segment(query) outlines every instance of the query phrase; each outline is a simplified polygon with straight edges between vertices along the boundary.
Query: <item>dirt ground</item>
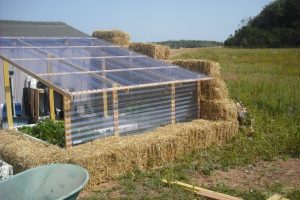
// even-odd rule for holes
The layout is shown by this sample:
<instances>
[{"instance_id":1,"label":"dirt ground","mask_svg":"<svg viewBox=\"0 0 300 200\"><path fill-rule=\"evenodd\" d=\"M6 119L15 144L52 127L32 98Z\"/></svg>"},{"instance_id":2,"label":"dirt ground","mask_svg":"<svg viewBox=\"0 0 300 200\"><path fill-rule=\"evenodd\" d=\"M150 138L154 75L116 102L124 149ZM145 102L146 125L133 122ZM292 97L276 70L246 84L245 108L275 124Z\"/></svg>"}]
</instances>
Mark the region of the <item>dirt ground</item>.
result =
<instances>
[{"instance_id":1,"label":"dirt ground","mask_svg":"<svg viewBox=\"0 0 300 200\"><path fill-rule=\"evenodd\" d=\"M234 169L230 169L229 171L222 171L218 170L214 172L211 176L206 176L199 174L193 177L192 180L195 185L201 185L209 187L220 183L225 185L233 189L246 190L252 189L261 190L269 186L277 183L280 184L286 188L290 187L293 188L300 189L300 159L289 159L287 160L280 160L269 162L263 161L259 162L254 165L250 165L246 167L238 167Z\"/></svg>"},{"instance_id":2,"label":"dirt ground","mask_svg":"<svg viewBox=\"0 0 300 200\"><path fill-rule=\"evenodd\" d=\"M288 189L300 189L300 159L287 159L289 160L265 161L260 161L254 165L250 165L245 167L238 167L225 171L218 170L214 171L212 175L208 176L200 174L190 174L191 178L191 183L200 186L209 188L218 184L223 184L228 187L232 189L243 190L252 190L250 189L262 190L266 189L266 188L275 184L279 184ZM110 196L117 197L125 197L120 190L120 184L116 181L112 181L101 184L96 190L103 191L111 191ZM84 199L90 196L92 194L89 192L84 192L80 194L80 199Z\"/></svg>"}]
</instances>

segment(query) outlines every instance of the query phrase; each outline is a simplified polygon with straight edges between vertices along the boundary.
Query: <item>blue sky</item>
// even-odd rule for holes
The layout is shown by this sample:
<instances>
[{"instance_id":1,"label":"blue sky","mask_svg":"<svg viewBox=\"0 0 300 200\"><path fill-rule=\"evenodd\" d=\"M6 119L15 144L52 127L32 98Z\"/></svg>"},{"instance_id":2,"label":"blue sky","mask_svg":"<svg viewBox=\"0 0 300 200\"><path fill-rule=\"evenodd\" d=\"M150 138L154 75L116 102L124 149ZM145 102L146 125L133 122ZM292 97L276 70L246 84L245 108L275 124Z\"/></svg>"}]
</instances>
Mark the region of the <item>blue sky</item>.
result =
<instances>
[{"instance_id":1,"label":"blue sky","mask_svg":"<svg viewBox=\"0 0 300 200\"><path fill-rule=\"evenodd\" d=\"M265 5L273 0L173 0L150 0L146 1L140 0L43 0L0 0L0 19L39 21L62 21L86 33L91 34L93 30L100 29L120 29L131 34L133 41L159 41L171 39L188 39L211 40L224 41L237 28L241 20L248 17L257 15Z\"/></svg>"}]
</instances>

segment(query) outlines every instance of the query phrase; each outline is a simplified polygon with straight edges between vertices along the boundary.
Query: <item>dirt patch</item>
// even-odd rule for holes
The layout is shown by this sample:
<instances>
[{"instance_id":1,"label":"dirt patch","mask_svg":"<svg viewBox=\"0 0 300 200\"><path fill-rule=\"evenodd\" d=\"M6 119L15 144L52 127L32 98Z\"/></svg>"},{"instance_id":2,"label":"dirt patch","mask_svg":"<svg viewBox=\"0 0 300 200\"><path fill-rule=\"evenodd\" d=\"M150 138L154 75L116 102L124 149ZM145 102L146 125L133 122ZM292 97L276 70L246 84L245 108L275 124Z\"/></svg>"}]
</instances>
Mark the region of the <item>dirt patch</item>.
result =
<instances>
[{"instance_id":1,"label":"dirt patch","mask_svg":"<svg viewBox=\"0 0 300 200\"><path fill-rule=\"evenodd\" d=\"M206 176L199 174L192 173L189 175L191 179L190 183L207 188L215 186L218 184L224 184L226 187L240 191L248 191L254 189L263 192L275 184L280 184L285 189L300 189L300 159L290 159L288 160L280 160L269 162L261 161L253 165L250 165L246 167L239 167L225 171L217 170L210 176ZM126 186L116 180L111 180L97 186L94 191L83 191L78 198L83 200L88 199L107 198L112 199L127 198L126 193L124 193ZM153 198L158 195L158 191L151 189L144 185L144 181L139 183L135 183L135 191L140 191L136 194L142 193L146 193Z\"/></svg>"},{"instance_id":2,"label":"dirt patch","mask_svg":"<svg viewBox=\"0 0 300 200\"><path fill-rule=\"evenodd\" d=\"M276 184L280 184L284 187L291 187L296 189L300 189L300 159L290 159L288 160L279 160L271 162L262 161L255 164L244 167L239 167L230 170L226 172L218 170L214 172L212 176L205 176L200 174L196 175L192 178L192 182L196 185L201 185L205 187L213 186L221 183L233 189L246 190L254 189L258 190L262 190L269 186Z\"/></svg>"}]
</instances>

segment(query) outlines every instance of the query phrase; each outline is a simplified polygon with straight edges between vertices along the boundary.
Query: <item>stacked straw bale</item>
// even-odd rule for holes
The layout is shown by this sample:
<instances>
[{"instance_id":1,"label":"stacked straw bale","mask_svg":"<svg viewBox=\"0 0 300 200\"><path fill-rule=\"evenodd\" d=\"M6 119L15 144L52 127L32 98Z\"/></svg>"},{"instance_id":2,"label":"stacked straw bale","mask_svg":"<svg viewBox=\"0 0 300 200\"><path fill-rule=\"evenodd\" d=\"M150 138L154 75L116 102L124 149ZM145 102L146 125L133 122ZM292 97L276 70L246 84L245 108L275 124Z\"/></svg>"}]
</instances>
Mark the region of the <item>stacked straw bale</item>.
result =
<instances>
[{"instance_id":1,"label":"stacked straw bale","mask_svg":"<svg viewBox=\"0 0 300 200\"><path fill-rule=\"evenodd\" d=\"M130 36L128 33L118 30L96 30L98 31L94 31L92 34L93 37L96 37L105 41L109 42L113 44L127 47L130 43Z\"/></svg>"},{"instance_id":2,"label":"stacked straw bale","mask_svg":"<svg viewBox=\"0 0 300 200\"><path fill-rule=\"evenodd\" d=\"M201 88L201 119L215 120L236 121L237 119L237 110L234 102L230 100L228 96L228 91L225 82L221 79L220 72L220 67L218 63L210 61L204 60L173 60L172 64L180 66L196 72L203 73L207 75L213 79L202 83Z\"/></svg>"},{"instance_id":3,"label":"stacked straw bale","mask_svg":"<svg viewBox=\"0 0 300 200\"><path fill-rule=\"evenodd\" d=\"M129 45L129 49L137 52L157 59L161 59L165 60L169 58L170 52L170 48L167 46L157 44L153 43L142 43L138 42L136 43L132 43Z\"/></svg>"},{"instance_id":4,"label":"stacked straw bale","mask_svg":"<svg viewBox=\"0 0 300 200\"><path fill-rule=\"evenodd\" d=\"M67 150L58 147L54 145L48 144L34 140L23 134L12 130L0 130L0 156L3 160L12 164L17 171L23 170L44 164L55 163L70 163L82 166L88 170L90 174L90 181L87 188L91 190L97 187L101 183L112 177L119 175L136 167L143 169L147 169L160 166L173 161L181 156L192 153L194 151L208 147L213 144L223 144L230 139L237 133L238 127L235 108L232 103L228 98L228 94L224 82L220 79L219 68L218 64L208 61L175 61L172 63L194 70L205 73L214 78L212 81L203 83L201 100L202 118L191 122L171 124L140 135L119 137L110 137L77 146Z\"/></svg>"},{"instance_id":5,"label":"stacked straw bale","mask_svg":"<svg viewBox=\"0 0 300 200\"><path fill-rule=\"evenodd\" d=\"M0 153L3 160L8 161L19 171L44 164L55 163L70 163L82 166L88 170L91 176L88 189L92 189L106 180L131 170L135 167L137 167L143 170L159 166L172 161L186 154L190 154L195 150L205 148L213 144L222 144L234 136L235 132L235 126L224 121L195 120L188 123L183 123L173 124L159 128L151 132L134 136L117 138L115 137L110 137L74 147L68 150L62 149L50 144L48 145L31 139L18 132L1 130L0 137Z\"/></svg>"}]
</instances>

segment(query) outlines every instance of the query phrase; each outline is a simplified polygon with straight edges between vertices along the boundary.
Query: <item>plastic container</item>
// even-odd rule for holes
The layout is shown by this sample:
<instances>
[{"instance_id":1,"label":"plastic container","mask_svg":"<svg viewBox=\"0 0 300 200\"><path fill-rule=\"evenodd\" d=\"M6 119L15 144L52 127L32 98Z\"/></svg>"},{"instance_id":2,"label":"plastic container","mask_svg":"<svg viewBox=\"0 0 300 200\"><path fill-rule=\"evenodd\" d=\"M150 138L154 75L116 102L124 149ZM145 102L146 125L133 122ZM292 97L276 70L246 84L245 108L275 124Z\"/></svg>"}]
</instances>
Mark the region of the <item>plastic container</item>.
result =
<instances>
[{"instance_id":1,"label":"plastic container","mask_svg":"<svg viewBox=\"0 0 300 200\"><path fill-rule=\"evenodd\" d=\"M79 166L68 164L53 164L49 165L46 165L27 170L1 182L0 183L0 200L36 200L40 199L51 200L60 200L64 199L69 200L76 200L79 193L87 183L89 179L89 175L87 171L83 168Z\"/></svg>"}]
</instances>

